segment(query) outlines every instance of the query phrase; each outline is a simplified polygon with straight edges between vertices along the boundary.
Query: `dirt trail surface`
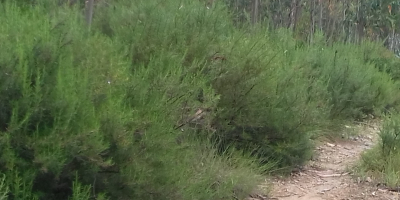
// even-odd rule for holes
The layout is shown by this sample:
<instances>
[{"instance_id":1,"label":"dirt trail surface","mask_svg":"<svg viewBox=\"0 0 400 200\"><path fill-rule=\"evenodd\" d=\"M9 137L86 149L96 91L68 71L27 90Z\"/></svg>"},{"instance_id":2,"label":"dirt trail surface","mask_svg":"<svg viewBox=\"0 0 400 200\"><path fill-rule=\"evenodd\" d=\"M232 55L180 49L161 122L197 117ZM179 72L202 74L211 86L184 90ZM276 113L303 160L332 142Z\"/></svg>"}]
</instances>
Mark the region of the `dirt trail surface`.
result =
<instances>
[{"instance_id":1,"label":"dirt trail surface","mask_svg":"<svg viewBox=\"0 0 400 200\"><path fill-rule=\"evenodd\" d=\"M369 200L400 200L400 194L389 191L383 188L378 187L376 182L368 177L355 177L348 169L358 161L362 152L372 147L378 140L378 135L379 128L376 121L352 126L347 126L345 131L352 132L356 131L356 135L347 140L338 140L334 142L325 142L319 145L315 150L315 158L311 161L303 168L297 172L292 173L291 177L282 178L274 177L273 184L273 188L268 199L281 200L354 200L358 199ZM347 133L343 133L345 136Z\"/></svg>"}]
</instances>

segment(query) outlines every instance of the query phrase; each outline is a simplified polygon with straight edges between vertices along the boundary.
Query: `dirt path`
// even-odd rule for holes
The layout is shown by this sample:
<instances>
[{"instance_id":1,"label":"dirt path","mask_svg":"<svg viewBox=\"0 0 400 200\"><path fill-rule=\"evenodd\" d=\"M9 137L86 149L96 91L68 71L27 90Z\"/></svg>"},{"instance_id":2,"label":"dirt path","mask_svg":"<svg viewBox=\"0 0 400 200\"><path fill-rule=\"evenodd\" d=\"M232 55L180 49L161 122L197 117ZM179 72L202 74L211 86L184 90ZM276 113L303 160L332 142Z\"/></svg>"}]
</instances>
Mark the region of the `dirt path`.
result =
<instances>
[{"instance_id":1,"label":"dirt path","mask_svg":"<svg viewBox=\"0 0 400 200\"><path fill-rule=\"evenodd\" d=\"M315 158L306 165L301 171L293 173L292 176L285 178L274 178L273 183L273 188L268 199L281 200L353 200L357 199L370 200L395 200L400 199L400 195L378 187L370 177L354 177L348 169L358 161L362 152L367 149L372 147L376 140L378 142L378 128L377 123L369 123L367 124L355 125L351 127L347 127L347 131L358 131L358 136L349 137L351 139L332 142L325 142L316 147Z\"/></svg>"}]
</instances>

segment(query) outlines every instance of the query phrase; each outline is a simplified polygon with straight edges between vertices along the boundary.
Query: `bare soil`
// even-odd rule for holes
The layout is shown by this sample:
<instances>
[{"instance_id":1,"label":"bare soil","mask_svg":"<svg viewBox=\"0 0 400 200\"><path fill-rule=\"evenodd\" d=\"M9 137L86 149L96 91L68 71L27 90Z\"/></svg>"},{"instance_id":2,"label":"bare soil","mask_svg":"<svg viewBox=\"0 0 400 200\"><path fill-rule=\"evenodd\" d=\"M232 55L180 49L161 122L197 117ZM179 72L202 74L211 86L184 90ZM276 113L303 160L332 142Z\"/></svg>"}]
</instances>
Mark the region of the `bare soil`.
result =
<instances>
[{"instance_id":1,"label":"bare soil","mask_svg":"<svg viewBox=\"0 0 400 200\"><path fill-rule=\"evenodd\" d=\"M340 139L321 142L315 150L315 157L302 169L288 177L274 177L272 183L273 187L268 199L281 200L362 200L400 200L400 193L392 192L378 185L376 181L369 177L358 177L349 170L358 162L363 151L373 147L378 141L379 122L374 122L362 123L352 126L346 126L343 136L348 134L345 132L352 132L356 131L356 133L346 139Z\"/></svg>"}]
</instances>

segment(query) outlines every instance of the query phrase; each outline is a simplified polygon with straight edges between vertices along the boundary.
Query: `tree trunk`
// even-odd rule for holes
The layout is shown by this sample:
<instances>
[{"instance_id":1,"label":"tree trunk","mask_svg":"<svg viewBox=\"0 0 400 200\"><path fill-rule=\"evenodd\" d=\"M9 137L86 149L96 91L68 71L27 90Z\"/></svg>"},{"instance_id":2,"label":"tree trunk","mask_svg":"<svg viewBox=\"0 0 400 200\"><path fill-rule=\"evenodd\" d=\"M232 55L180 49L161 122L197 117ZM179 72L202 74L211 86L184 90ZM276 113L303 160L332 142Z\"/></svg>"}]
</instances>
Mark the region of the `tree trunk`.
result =
<instances>
[{"instance_id":1,"label":"tree trunk","mask_svg":"<svg viewBox=\"0 0 400 200\"><path fill-rule=\"evenodd\" d=\"M252 11L252 20L251 18L252 24L256 24L258 22L259 14L259 0L253 0Z\"/></svg>"},{"instance_id":2,"label":"tree trunk","mask_svg":"<svg viewBox=\"0 0 400 200\"><path fill-rule=\"evenodd\" d=\"M90 27L92 22L93 12L94 4L94 0L87 0L85 4L85 18L88 25Z\"/></svg>"},{"instance_id":3,"label":"tree trunk","mask_svg":"<svg viewBox=\"0 0 400 200\"><path fill-rule=\"evenodd\" d=\"M358 3L357 23L357 27L356 25L357 31L357 37L358 37L356 41L357 43L361 43L364 36L364 27L365 23L364 16L364 2L363 0L359 0Z\"/></svg>"},{"instance_id":4,"label":"tree trunk","mask_svg":"<svg viewBox=\"0 0 400 200\"><path fill-rule=\"evenodd\" d=\"M347 3L346 4L345 7L343 15L344 15L343 18L343 27L344 41L345 43L350 42L351 26L351 25L348 19L347 18L347 12L349 9L350 5L348 0L344 0L342 1ZM345 4L345 3L342 3L344 4Z\"/></svg>"},{"instance_id":5,"label":"tree trunk","mask_svg":"<svg viewBox=\"0 0 400 200\"><path fill-rule=\"evenodd\" d=\"M309 43L311 44L313 43L315 28L315 21L314 17L315 9L316 0L309 0L311 1L310 4L310 28L309 39Z\"/></svg>"},{"instance_id":6,"label":"tree trunk","mask_svg":"<svg viewBox=\"0 0 400 200\"><path fill-rule=\"evenodd\" d=\"M322 31L323 31L323 0L319 0L319 13L320 11L319 16L319 30Z\"/></svg>"},{"instance_id":7,"label":"tree trunk","mask_svg":"<svg viewBox=\"0 0 400 200\"><path fill-rule=\"evenodd\" d=\"M293 33L295 31L298 17L298 10L299 4L299 0L292 0L291 5L290 15L289 20L290 20L289 25L288 29L289 28L292 29Z\"/></svg>"}]
</instances>

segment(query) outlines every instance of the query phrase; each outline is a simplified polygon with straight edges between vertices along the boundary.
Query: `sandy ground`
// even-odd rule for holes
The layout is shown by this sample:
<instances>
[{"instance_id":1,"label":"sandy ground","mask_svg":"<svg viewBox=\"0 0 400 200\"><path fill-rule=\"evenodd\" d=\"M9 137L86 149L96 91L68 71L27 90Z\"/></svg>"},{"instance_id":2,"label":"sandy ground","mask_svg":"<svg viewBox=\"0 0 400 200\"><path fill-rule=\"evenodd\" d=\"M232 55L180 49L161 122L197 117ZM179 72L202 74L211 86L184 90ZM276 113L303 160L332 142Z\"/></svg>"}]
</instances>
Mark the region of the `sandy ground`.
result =
<instances>
[{"instance_id":1,"label":"sandy ground","mask_svg":"<svg viewBox=\"0 0 400 200\"><path fill-rule=\"evenodd\" d=\"M365 200L400 200L400 193L392 192L382 187L378 186L376 181L369 177L357 177L349 170L359 159L362 152L372 147L379 139L377 134L379 130L377 122L370 122L346 127L349 132L356 131L356 136L348 137L351 139L325 142L321 143L315 150L315 157L304 168L297 172L292 173L291 177L275 177L272 182L273 188L268 198L264 199L272 200L356 200L360 199Z\"/></svg>"}]
</instances>

